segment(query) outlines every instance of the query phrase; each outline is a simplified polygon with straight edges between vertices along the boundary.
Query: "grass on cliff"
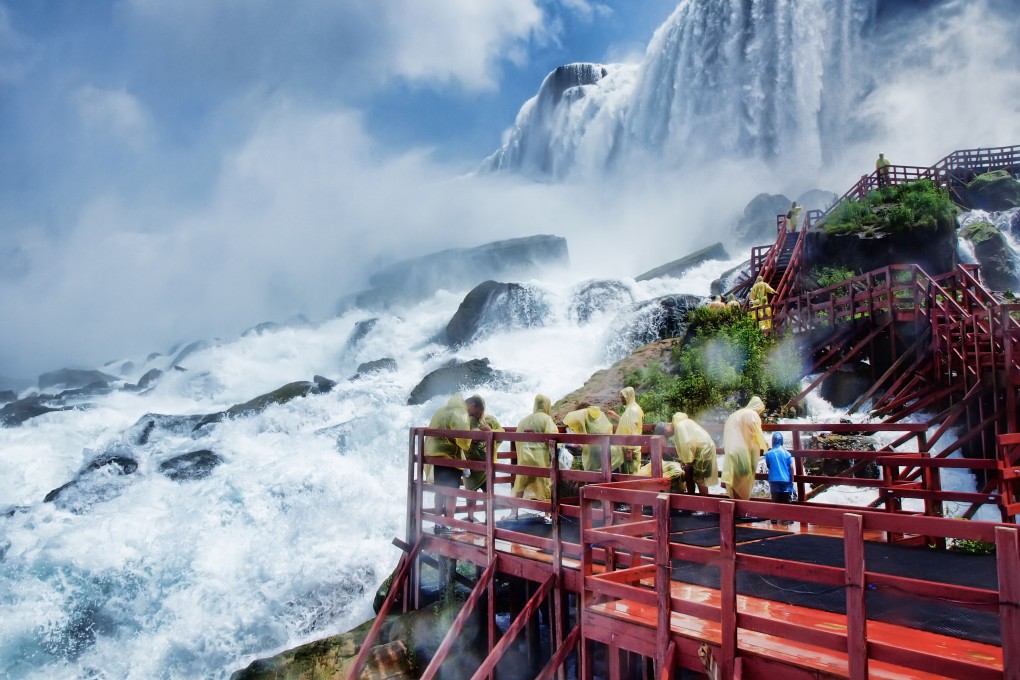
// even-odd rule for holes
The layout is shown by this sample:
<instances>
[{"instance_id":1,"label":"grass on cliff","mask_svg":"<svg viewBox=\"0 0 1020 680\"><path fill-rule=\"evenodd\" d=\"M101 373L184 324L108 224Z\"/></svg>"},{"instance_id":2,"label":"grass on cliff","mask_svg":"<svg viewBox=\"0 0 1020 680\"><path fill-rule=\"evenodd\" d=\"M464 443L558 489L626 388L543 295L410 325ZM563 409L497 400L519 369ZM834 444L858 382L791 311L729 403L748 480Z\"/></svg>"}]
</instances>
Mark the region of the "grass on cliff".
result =
<instances>
[{"instance_id":1,"label":"grass on cliff","mask_svg":"<svg viewBox=\"0 0 1020 680\"><path fill-rule=\"evenodd\" d=\"M694 415L732 400L742 404L753 395L761 396L770 409L780 406L797 394L801 368L800 359L793 344L763 333L756 322L740 309L716 310L703 307L690 311L687 334L671 350L672 371L668 371L659 363L635 371L626 377L626 384L635 387L647 422L669 421L677 410Z\"/></svg>"},{"instance_id":2,"label":"grass on cliff","mask_svg":"<svg viewBox=\"0 0 1020 680\"><path fill-rule=\"evenodd\" d=\"M918 230L935 230L941 225L954 225L958 210L946 191L938 187L931 180L920 180L910 183L886 187L870 192L862 201L842 201L831 214L824 219L818 227L826 233L832 235L861 234L872 237L878 233L895 233Z\"/></svg>"}]
</instances>

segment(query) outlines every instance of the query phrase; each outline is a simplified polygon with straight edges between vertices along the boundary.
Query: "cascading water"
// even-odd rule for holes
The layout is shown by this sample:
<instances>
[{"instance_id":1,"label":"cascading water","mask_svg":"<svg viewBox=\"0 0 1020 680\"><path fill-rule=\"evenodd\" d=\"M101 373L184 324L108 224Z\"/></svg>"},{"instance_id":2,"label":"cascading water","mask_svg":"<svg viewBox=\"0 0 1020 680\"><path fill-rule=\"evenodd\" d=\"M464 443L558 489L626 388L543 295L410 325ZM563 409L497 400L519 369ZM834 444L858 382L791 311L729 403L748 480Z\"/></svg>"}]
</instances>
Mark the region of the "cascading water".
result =
<instances>
[{"instance_id":1,"label":"cascading water","mask_svg":"<svg viewBox=\"0 0 1020 680\"><path fill-rule=\"evenodd\" d=\"M512 171L556 177L603 168L655 152L691 164L725 155L751 156L769 160L795 157L802 166L817 167L852 134L846 118L850 105L866 88L866 70L859 68L869 48L864 33L876 14L877 0L851 0L836 3L819 0L685 0L656 32L638 68L584 64L562 67L548 77L536 97L525 104L503 147L483 163L483 171ZM577 73L576 86L563 90L562 69Z\"/></svg>"},{"instance_id":2,"label":"cascading water","mask_svg":"<svg viewBox=\"0 0 1020 680\"><path fill-rule=\"evenodd\" d=\"M407 427L426 423L442 396L420 406L407 406L408 395L423 375L453 359L488 357L494 367L523 376L522 382L480 391L491 413L512 426L530 411L536 391L558 398L610 363L604 341L614 333L618 313L630 303L682 292L706 294L712 279L737 261L708 263L679 280L609 282L604 300L586 284L526 282L520 293L536 305L523 311L528 322L492 328L455 352L434 341L457 310L464 294L443 291L398 313L374 314L356 309L322 324L262 328L230 341L207 343L183 356L154 356L134 363L124 380L133 382L154 367L165 371L149 392L120 391L84 398L79 408L42 415L0 432L0 676L22 678L136 678L225 677L257 658L350 628L368 618L374 590L397 561L390 539L404 534ZM316 373L339 381L334 390L271 406L256 415L226 419L196 428L201 418ZM354 376L361 362L392 358L397 368ZM206 452L189 460L210 469L182 468L174 462L194 452ZM47 503L44 497L71 481Z\"/></svg>"}]
</instances>

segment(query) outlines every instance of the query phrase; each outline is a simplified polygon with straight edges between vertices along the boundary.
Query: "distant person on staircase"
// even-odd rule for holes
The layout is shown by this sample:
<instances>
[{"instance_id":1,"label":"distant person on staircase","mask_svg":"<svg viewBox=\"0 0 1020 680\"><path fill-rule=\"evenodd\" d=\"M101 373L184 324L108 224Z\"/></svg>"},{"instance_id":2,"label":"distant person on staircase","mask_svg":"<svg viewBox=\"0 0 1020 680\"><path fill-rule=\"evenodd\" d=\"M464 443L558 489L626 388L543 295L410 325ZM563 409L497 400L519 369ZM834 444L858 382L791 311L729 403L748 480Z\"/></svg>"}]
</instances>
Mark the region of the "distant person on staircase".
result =
<instances>
[{"instance_id":1,"label":"distant person on staircase","mask_svg":"<svg viewBox=\"0 0 1020 680\"><path fill-rule=\"evenodd\" d=\"M727 418L723 434L724 460L722 475L722 481L730 498L745 500L750 498L755 479L755 473L760 456L769 446L762 430L761 414L766 408L760 397L754 396L745 407L736 411Z\"/></svg>"},{"instance_id":2,"label":"distant person on staircase","mask_svg":"<svg viewBox=\"0 0 1020 680\"><path fill-rule=\"evenodd\" d=\"M429 423L429 429L452 430L470 430L470 423L466 403L460 393L454 393L446 404L436 411ZM469 439L438 437L425 437L425 455L443 458L460 459L473 442ZM462 475L460 468L426 465L425 478L437 486L455 489L460 487ZM448 517L454 516L455 498L436 490L435 495L435 506L438 514ZM443 533L446 528L436 524L435 533Z\"/></svg>"},{"instance_id":3,"label":"distant person on staircase","mask_svg":"<svg viewBox=\"0 0 1020 680\"><path fill-rule=\"evenodd\" d=\"M759 327L763 330L770 330L772 326L772 312L771 307L768 303L769 295L773 295L777 292L764 280L762 276L758 276L755 283L752 287L749 294L750 310L750 314L759 321Z\"/></svg>"},{"instance_id":4,"label":"distant person on staircase","mask_svg":"<svg viewBox=\"0 0 1020 680\"><path fill-rule=\"evenodd\" d=\"M558 429L550 414L552 401L545 395L539 394L535 396L533 412L521 420L517 426L517 433L529 433L558 434ZM531 498L535 500L546 501L551 499L550 478L516 475L513 485L513 494L518 498ZM517 465L550 468L551 458L548 443L524 442L516 442Z\"/></svg>"},{"instance_id":5,"label":"distant person on staircase","mask_svg":"<svg viewBox=\"0 0 1020 680\"><path fill-rule=\"evenodd\" d=\"M786 224L787 228L790 233L795 233L799 225L799 221L802 213L803 207L799 205L795 200L786 215Z\"/></svg>"},{"instance_id":6,"label":"distant person on staircase","mask_svg":"<svg viewBox=\"0 0 1020 680\"><path fill-rule=\"evenodd\" d=\"M723 310L726 308L726 304L723 301L721 296L717 295L706 305L710 309L719 310Z\"/></svg>"},{"instance_id":7,"label":"distant person on staircase","mask_svg":"<svg viewBox=\"0 0 1020 680\"><path fill-rule=\"evenodd\" d=\"M636 394L633 387L623 387L619 394L622 402L625 407L624 411L620 416L610 409L606 412L611 419L618 421L615 434L620 435L642 435L644 413L636 399ZM636 474L641 466L641 446L623 447L624 463L620 471L626 474Z\"/></svg>"},{"instance_id":8,"label":"distant person on staircase","mask_svg":"<svg viewBox=\"0 0 1020 680\"><path fill-rule=\"evenodd\" d=\"M710 434L684 413L678 411L666 427L666 436L672 436L677 453L685 468L685 477L688 473L692 478L698 492L707 495L709 486L713 486L718 483L718 466L716 445Z\"/></svg>"},{"instance_id":9,"label":"distant person on staircase","mask_svg":"<svg viewBox=\"0 0 1020 680\"><path fill-rule=\"evenodd\" d=\"M889 171L888 169L891 164L884 156L884 153L880 153L876 162L876 168L878 184L879 188L885 186L888 182Z\"/></svg>"},{"instance_id":10,"label":"distant person on staircase","mask_svg":"<svg viewBox=\"0 0 1020 680\"><path fill-rule=\"evenodd\" d=\"M779 432L774 432L772 438L772 447L765 453L765 461L768 471L768 478L771 498L774 503L792 503L794 469L793 456L785 449L783 434ZM792 520L782 520L782 524L786 525L791 524ZM779 521L772 518L771 523L775 524Z\"/></svg>"},{"instance_id":11,"label":"distant person on staircase","mask_svg":"<svg viewBox=\"0 0 1020 680\"><path fill-rule=\"evenodd\" d=\"M726 304L727 308L740 308L741 304L732 292L728 297Z\"/></svg>"},{"instance_id":12,"label":"distant person on staircase","mask_svg":"<svg viewBox=\"0 0 1020 680\"><path fill-rule=\"evenodd\" d=\"M465 400L471 430L486 432L495 431L500 432L504 431L497 419L485 412L485 401L480 395L476 394ZM464 457L468 460L483 462L486 460L487 449L485 441L472 441L470 446L465 452ZM464 485L467 490L477 491L485 486L486 478L485 472L480 470L472 470L464 480ZM474 514L475 500L470 499L466 501L468 515L468 521L474 521ZM492 456L494 461L496 452L494 449Z\"/></svg>"}]
</instances>

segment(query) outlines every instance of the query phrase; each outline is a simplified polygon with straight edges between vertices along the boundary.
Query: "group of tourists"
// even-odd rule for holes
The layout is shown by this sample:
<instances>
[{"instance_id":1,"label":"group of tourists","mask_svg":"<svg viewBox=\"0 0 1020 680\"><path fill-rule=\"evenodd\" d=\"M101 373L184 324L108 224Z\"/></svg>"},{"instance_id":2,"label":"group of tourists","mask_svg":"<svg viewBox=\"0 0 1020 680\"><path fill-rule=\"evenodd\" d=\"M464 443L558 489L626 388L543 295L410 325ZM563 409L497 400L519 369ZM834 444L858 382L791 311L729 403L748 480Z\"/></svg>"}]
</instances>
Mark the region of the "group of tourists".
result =
<instances>
[{"instance_id":1,"label":"group of tourists","mask_svg":"<svg viewBox=\"0 0 1020 680\"><path fill-rule=\"evenodd\" d=\"M761 415L766 410L763 401L755 395L746 406L729 415L722 430L723 458L721 480L730 498L746 500L750 497L759 460L766 453L773 501L791 502L793 461L783 446L782 434L775 433L771 448L763 433ZM676 412L671 420L658 428L676 450L676 461L663 461L663 477L689 479L697 493L705 494L720 481L716 442L704 428L684 413ZM641 435L644 427L644 414L632 386L620 390L621 413L587 404L564 415L561 422L567 433L587 435ZM477 394L465 399L458 393L434 413L429 429L489 432L504 431L498 420L486 412L485 400ZM604 448L596 443L564 447L580 454L581 470L601 471L605 455L613 473L651 476L651 462L642 465L641 447L636 445L610 445L607 457ZM438 489L463 487L472 492L485 487L486 478L484 470L465 470L437 465L427 467L426 476L437 488L436 506L440 514L452 517L456 498ZM485 462L488 452L485 440L430 436L425 438L425 456ZM518 423L516 432L556 435L560 430L551 413L551 399L539 393L535 398L532 412ZM559 461L546 440L535 442L516 442L517 465L547 469ZM514 497L544 501L551 499L550 477L517 474L512 489ZM474 521L475 501L470 498L466 504L468 521Z\"/></svg>"}]
</instances>

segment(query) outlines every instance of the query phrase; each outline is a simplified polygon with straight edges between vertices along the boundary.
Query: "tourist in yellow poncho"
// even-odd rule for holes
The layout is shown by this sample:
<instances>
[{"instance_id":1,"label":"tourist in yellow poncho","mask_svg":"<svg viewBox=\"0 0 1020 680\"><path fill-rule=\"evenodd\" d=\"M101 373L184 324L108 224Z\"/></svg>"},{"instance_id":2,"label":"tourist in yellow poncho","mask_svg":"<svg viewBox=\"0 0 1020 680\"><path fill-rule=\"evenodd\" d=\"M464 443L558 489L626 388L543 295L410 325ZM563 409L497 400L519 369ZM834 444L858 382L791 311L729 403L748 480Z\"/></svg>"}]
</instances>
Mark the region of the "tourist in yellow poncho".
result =
<instances>
[{"instance_id":1,"label":"tourist in yellow poncho","mask_svg":"<svg viewBox=\"0 0 1020 680\"><path fill-rule=\"evenodd\" d=\"M884 153L880 153L876 162L876 173L879 187L885 186L888 182L890 162L885 158Z\"/></svg>"},{"instance_id":2,"label":"tourist in yellow poncho","mask_svg":"<svg viewBox=\"0 0 1020 680\"><path fill-rule=\"evenodd\" d=\"M699 493L708 495L708 487L718 484L718 466L716 445L710 434L684 413L677 411L667 429L667 435L672 434L678 455L682 463L690 467L692 476Z\"/></svg>"},{"instance_id":3,"label":"tourist in yellow poncho","mask_svg":"<svg viewBox=\"0 0 1020 680\"><path fill-rule=\"evenodd\" d=\"M768 296L777 293L761 276L758 276L749 293L750 313L753 317L759 320L759 327L763 330L771 329L772 325L771 313L771 308L768 304Z\"/></svg>"},{"instance_id":4,"label":"tourist in yellow poncho","mask_svg":"<svg viewBox=\"0 0 1020 680\"><path fill-rule=\"evenodd\" d=\"M786 216L786 224L788 231L792 233L797 231L800 219L803 209L795 200L791 205L791 206Z\"/></svg>"},{"instance_id":5,"label":"tourist in yellow poncho","mask_svg":"<svg viewBox=\"0 0 1020 680\"><path fill-rule=\"evenodd\" d=\"M563 419L564 424L570 432L577 434L606 435L613 434L613 425L597 405L588 407L569 412ZM581 445L582 466L585 471L594 471L601 470L601 447L594 445ZM611 446L611 469L616 470L623 462L624 458L622 448L618 446Z\"/></svg>"},{"instance_id":6,"label":"tourist in yellow poncho","mask_svg":"<svg viewBox=\"0 0 1020 680\"><path fill-rule=\"evenodd\" d=\"M726 485L727 494L732 498L745 500L749 499L755 480L755 473L760 455L770 447L763 433L760 414L764 412L765 406L760 397L754 396L745 408L736 411L727 418L723 434L724 461L721 481Z\"/></svg>"},{"instance_id":7,"label":"tourist in yellow poncho","mask_svg":"<svg viewBox=\"0 0 1020 680\"><path fill-rule=\"evenodd\" d=\"M615 432L618 435L642 435L644 413L636 399L636 394L633 387L623 387L619 394L622 402L625 407L624 411L620 416L610 409L608 413L609 417L618 421ZM623 447L623 463L618 471L628 474L636 474L641 466L641 447L636 445L631 447ZM613 469L617 471L618 467L614 462Z\"/></svg>"},{"instance_id":8,"label":"tourist in yellow poncho","mask_svg":"<svg viewBox=\"0 0 1020 680\"><path fill-rule=\"evenodd\" d=\"M497 419L485 412L485 401L480 395L476 394L465 400L471 430L486 432L493 431L500 432L504 431ZM477 440L473 440L464 454L465 459L482 462L486 461L486 442ZM481 470L472 470L464 479L464 488L471 491L476 491L485 487L486 473ZM476 503L475 499L468 499L466 503L468 514L468 521L474 521L474 508ZM495 462L496 452L495 449L491 454Z\"/></svg>"},{"instance_id":9,"label":"tourist in yellow poncho","mask_svg":"<svg viewBox=\"0 0 1020 680\"><path fill-rule=\"evenodd\" d=\"M721 296L717 295L707 304L707 308L715 310L723 310L726 308L726 304L723 301Z\"/></svg>"},{"instance_id":10,"label":"tourist in yellow poncho","mask_svg":"<svg viewBox=\"0 0 1020 680\"><path fill-rule=\"evenodd\" d=\"M470 430L470 424L466 404L460 393L454 393L446 404L437 410L430 421L429 428L447 430ZM471 439L440 437L425 437L425 456L460 459L471 444ZM459 488L462 474L459 469L437 466L425 465L425 479L440 487ZM436 500L435 505L441 515L453 516L453 498L436 491Z\"/></svg>"},{"instance_id":11,"label":"tourist in yellow poncho","mask_svg":"<svg viewBox=\"0 0 1020 680\"><path fill-rule=\"evenodd\" d=\"M517 433L534 433L557 434L558 429L550 414L552 401L547 396L540 394L535 396L533 412L521 420L517 427ZM532 498L536 500L550 500L550 478L518 475L514 479L513 490L514 495L520 498ZM550 468L550 451L547 443L516 442L517 465Z\"/></svg>"}]
</instances>

